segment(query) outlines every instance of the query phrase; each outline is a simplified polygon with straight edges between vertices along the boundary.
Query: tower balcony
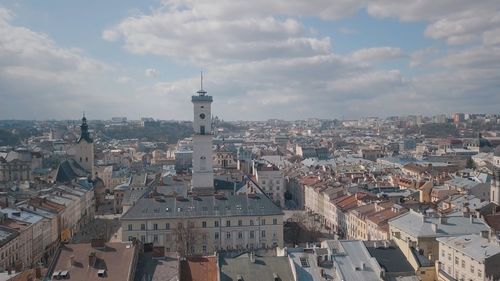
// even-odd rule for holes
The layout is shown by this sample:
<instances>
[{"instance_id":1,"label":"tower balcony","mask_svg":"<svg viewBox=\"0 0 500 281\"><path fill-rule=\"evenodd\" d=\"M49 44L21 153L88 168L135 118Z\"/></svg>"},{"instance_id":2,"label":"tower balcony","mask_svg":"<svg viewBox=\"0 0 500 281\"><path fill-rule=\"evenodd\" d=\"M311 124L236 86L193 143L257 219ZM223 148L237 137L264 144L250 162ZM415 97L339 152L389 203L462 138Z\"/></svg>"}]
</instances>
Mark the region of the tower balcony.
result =
<instances>
[{"instance_id":1,"label":"tower balcony","mask_svg":"<svg viewBox=\"0 0 500 281\"><path fill-rule=\"evenodd\" d=\"M199 96L193 95L192 98L192 102L213 102L213 100L212 96L202 95L197 95Z\"/></svg>"}]
</instances>

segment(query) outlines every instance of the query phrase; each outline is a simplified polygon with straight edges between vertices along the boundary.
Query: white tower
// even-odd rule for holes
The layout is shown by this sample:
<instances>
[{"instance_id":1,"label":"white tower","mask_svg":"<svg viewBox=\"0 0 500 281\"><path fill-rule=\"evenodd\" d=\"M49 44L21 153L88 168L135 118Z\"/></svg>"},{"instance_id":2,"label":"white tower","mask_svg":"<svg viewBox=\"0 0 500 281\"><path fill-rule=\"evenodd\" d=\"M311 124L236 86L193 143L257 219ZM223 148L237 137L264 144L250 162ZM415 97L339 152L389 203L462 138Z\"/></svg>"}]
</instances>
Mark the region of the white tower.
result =
<instances>
[{"instance_id":1,"label":"white tower","mask_svg":"<svg viewBox=\"0 0 500 281\"><path fill-rule=\"evenodd\" d=\"M490 193L490 202L492 202L499 206L500 206L500 146L497 146L494 152L493 161L493 177L491 182Z\"/></svg>"},{"instance_id":2,"label":"white tower","mask_svg":"<svg viewBox=\"0 0 500 281\"><path fill-rule=\"evenodd\" d=\"M84 115L82 119L81 130L81 134L75 145L75 149L74 160L78 162L79 165L85 169L90 173L93 178L94 174L94 147L93 140L90 136L88 129L87 120Z\"/></svg>"},{"instance_id":3,"label":"white tower","mask_svg":"<svg viewBox=\"0 0 500 281\"><path fill-rule=\"evenodd\" d=\"M201 76L201 89L197 93L198 95L192 95L192 102L194 106L194 115L193 126L194 130L193 139L193 152L192 189L195 191L213 191L213 173L212 158L213 150L212 143L213 139L211 117L211 110L212 96L206 95L207 91L203 90L203 76Z\"/></svg>"}]
</instances>

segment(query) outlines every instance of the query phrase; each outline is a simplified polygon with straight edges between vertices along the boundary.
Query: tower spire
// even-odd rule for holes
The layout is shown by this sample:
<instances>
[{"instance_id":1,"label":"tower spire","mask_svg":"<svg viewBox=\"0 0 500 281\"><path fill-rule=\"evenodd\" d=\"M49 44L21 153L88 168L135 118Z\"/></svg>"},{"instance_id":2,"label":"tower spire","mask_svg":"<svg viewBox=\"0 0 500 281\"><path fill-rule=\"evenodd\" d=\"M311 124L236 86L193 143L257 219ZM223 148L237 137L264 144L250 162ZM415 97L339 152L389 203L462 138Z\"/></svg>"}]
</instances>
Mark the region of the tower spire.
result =
<instances>
[{"instance_id":1,"label":"tower spire","mask_svg":"<svg viewBox=\"0 0 500 281\"><path fill-rule=\"evenodd\" d=\"M206 92L207 93L203 88L203 72L201 69L200 74L200 90L199 90L196 92L200 95L198 96L205 96Z\"/></svg>"},{"instance_id":2,"label":"tower spire","mask_svg":"<svg viewBox=\"0 0 500 281\"><path fill-rule=\"evenodd\" d=\"M203 90L203 72L201 69L200 73L201 79L201 90Z\"/></svg>"}]
</instances>

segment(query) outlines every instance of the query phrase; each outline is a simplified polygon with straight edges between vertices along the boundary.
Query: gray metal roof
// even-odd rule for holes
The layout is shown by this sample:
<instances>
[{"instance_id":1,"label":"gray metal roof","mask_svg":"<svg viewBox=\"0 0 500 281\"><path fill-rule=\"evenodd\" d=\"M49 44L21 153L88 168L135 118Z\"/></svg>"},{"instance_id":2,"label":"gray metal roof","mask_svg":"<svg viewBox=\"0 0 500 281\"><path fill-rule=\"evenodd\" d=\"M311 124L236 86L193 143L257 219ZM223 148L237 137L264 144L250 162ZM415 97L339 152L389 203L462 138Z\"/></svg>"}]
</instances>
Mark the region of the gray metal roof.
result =
<instances>
[{"instance_id":1,"label":"gray metal roof","mask_svg":"<svg viewBox=\"0 0 500 281\"><path fill-rule=\"evenodd\" d=\"M205 196L192 196L180 198L159 196L154 198L142 198L121 217L125 220L130 219L180 218L201 217L248 216L279 215L283 214L282 210L278 207L269 199L263 195L258 194L249 196L245 194L236 194L234 195L226 195L220 198L213 195Z\"/></svg>"},{"instance_id":2,"label":"gray metal roof","mask_svg":"<svg viewBox=\"0 0 500 281\"><path fill-rule=\"evenodd\" d=\"M474 233L478 234L484 231L488 231L489 227L481 219L464 217L461 213L454 213L446 216L446 222L441 222L439 217L427 217L412 210L411 211L401 216L389 221L389 225L397 228L415 237L439 237L455 235L460 235ZM432 229L434 224L437 229Z\"/></svg>"},{"instance_id":3,"label":"gray metal roof","mask_svg":"<svg viewBox=\"0 0 500 281\"><path fill-rule=\"evenodd\" d=\"M228 258L220 257L221 272L220 275L222 281L236 281L238 276L240 276L246 281L255 281L274 280L273 274L276 274L282 281L293 281L294 279L292 271L288 257L263 257L255 256L255 262L251 262L249 254L246 253L236 258Z\"/></svg>"},{"instance_id":4,"label":"gray metal roof","mask_svg":"<svg viewBox=\"0 0 500 281\"><path fill-rule=\"evenodd\" d=\"M385 269L385 272L390 273L403 273L410 272L414 273L414 269L405 257L402 251L395 245L390 241L363 241L366 247L371 256L375 258L381 267Z\"/></svg>"}]
</instances>

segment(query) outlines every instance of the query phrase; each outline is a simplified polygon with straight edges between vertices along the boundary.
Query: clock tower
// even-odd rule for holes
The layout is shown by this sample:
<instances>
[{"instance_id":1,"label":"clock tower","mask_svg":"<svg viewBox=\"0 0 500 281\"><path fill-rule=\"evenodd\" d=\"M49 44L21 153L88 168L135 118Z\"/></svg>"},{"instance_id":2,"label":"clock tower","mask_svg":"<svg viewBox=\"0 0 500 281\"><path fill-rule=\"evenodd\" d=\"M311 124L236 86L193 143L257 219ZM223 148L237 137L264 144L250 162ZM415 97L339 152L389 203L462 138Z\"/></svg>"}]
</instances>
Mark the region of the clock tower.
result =
<instances>
[{"instance_id":1,"label":"clock tower","mask_svg":"<svg viewBox=\"0 0 500 281\"><path fill-rule=\"evenodd\" d=\"M213 191L213 172L212 157L213 149L212 145L213 137L212 131L211 110L212 96L208 96L206 91L203 88L203 76L201 76L201 89L196 94L192 96L192 102L194 106L194 116L193 125L194 133L192 138L193 142L192 189L194 191Z\"/></svg>"}]
</instances>

